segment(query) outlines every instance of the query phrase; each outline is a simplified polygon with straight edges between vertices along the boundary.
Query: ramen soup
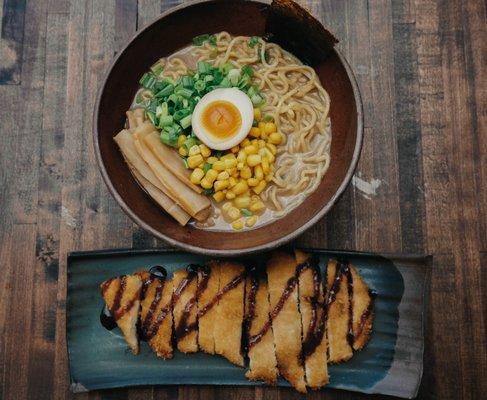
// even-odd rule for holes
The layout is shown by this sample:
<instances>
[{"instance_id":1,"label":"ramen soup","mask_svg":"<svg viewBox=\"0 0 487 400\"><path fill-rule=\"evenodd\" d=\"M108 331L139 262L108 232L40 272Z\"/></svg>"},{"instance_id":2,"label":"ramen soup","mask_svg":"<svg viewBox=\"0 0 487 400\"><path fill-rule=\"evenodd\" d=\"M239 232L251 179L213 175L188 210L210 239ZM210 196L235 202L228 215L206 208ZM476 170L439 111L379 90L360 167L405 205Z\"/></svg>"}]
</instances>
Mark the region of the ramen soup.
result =
<instances>
[{"instance_id":1,"label":"ramen soup","mask_svg":"<svg viewBox=\"0 0 487 400\"><path fill-rule=\"evenodd\" d=\"M257 37L232 36L225 31L214 35L202 35L195 38L193 44L156 63L141 79L141 85L127 114L127 127L115 139L135 177L148 194L181 224L190 223L199 228L219 231L251 229L285 216L317 188L330 163L331 128L329 114L330 100L315 71L279 46Z\"/></svg>"}]
</instances>

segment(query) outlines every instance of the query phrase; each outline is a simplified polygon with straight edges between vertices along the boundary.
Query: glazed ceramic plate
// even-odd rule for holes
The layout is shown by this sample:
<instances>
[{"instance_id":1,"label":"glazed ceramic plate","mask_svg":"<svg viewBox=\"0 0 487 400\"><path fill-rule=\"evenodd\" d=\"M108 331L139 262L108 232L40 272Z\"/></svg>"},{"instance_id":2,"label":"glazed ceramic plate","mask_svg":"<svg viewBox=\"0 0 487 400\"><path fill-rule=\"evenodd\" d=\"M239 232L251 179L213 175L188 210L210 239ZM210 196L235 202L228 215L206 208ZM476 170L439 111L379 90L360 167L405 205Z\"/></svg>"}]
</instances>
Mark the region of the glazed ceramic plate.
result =
<instances>
[{"instance_id":1,"label":"glazed ceramic plate","mask_svg":"<svg viewBox=\"0 0 487 400\"><path fill-rule=\"evenodd\" d=\"M139 226L161 239L186 251L223 256L231 256L271 249L283 244L298 236L325 215L343 192L350 181L357 163L361 148L363 132L363 113L359 90L350 67L338 50L332 47L326 50L326 43L318 49L312 48L302 56L303 60L324 52L323 60L310 62L331 98L330 114L332 133L330 166L317 189L285 217L254 229L231 232L221 232L198 229L190 225L181 226L167 214L144 192L133 178L113 138L125 125L126 113L139 86L139 79L158 59L169 55L191 43L194 37L201 34L227 31L233 35L262 36L267 33L273 33L272 41L278 42L286 49L297 54L300 49L309 49L314 42L312 35L319 27L309 32L311 26L319 25L304 22L297 17L286 19L281 23L277 23L269 16L275 16L270 0L247 0L207 1L197 0L169 10L148 26L140 30L130 42L117 56L109 70L100 90L94 112L94 148L101 174L111 193L122 208ZM298 31L298 35L287 37L290 31ZM281 26L292 27L284 31Z\"/></svg>"},{"instance_id":2,"label":"glazed ceramic plate","mask_svg":"<svg viewBox=\"0 0 487 400\"><path fill-rule=\"evenodd\" d=\"M140 268L163 264L170 273L191 263L202 263L209 260L202 256L179 252L159 250L112 250L104 251L70 253L68 260L67 338L71 379L71 390L75 392L140 385L200 384L209 385L260 385L245 378L245 369L233 365L223 358L200 353L186 355L176 351L174 359L166 361L157 358L146 343L142 343L140 354L135 357L129 350L119 329L108 331L100 325L99 316L103 303L99 291L99 283L114 275L129 274ZM431 258L416 256L384 256L370 254L307 249L320 255L320 265L323 269L329 257L349 259L370 287L377 292L375 323L370 341L363 351L356 353L351 360L343 364L330 366L330 383L328 387L368 393L379 393L413 399L418 390L422 374L424 308ZM249 263L261 263L265 255L240 260ZM282 378L278 386L289 386Z\"/></svg>"}]
</instances>

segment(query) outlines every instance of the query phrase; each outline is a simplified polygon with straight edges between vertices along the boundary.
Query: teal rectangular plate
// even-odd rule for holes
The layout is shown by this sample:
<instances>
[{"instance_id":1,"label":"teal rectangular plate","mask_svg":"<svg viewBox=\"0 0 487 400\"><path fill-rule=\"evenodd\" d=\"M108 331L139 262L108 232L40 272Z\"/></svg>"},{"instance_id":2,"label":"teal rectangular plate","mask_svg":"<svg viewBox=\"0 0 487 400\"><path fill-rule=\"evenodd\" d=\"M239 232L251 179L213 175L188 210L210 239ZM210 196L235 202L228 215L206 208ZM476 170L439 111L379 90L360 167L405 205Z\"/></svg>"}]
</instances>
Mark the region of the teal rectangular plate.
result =
<instances>
[{"instance_id":1,"label":"teal rectangular plate","mask_svg":"<svg viewBox=\"0 0 487 400\"><path fill-rule=\"evenodd\" d=\"M100 325L99 316L103 303L99 290L100 283L111 276L132 273L136 270L154 265L164 265L170 273L190 263L203 263L210 258L171 250L102 250L98 251L69 253L68 258L67 338L72 392L82 392L91 390L143 385L164 385L187 384L216 385L260 385L245 378L245 369L233 365L223 358L202 353L184 354L176 351L173 359L166 361L157 358L146 343L141 343L140 355L134 356L129 350L119 330L107 331ZM328 258L345 258L355 266L369 287L377 292L373 332L367 346L346 363L329 366L330 382L327 387L367 393L378 393L413 399L418 390L423 370L423 333L425 304L431 263L431 256L385 255L315 249L304 249L320 255L320 265L323 270ZM262 263L266 255L261 255L240 259L247 263ZM287 382L280 378L278 386L290 386Z\"/></svg>"}]
</instances>

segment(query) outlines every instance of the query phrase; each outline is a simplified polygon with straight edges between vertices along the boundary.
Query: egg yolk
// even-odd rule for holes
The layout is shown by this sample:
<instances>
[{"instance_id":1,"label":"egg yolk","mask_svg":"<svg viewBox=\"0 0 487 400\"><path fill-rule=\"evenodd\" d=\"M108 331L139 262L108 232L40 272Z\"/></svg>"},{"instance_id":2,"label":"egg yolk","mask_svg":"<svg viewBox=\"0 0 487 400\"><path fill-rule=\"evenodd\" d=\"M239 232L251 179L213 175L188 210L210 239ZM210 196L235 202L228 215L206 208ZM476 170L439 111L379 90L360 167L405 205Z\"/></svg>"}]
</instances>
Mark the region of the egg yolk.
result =
<instances>
[{"instance_id":1,"label":"egg yolk","mask_svg":"<svg viewBox=\"0 0 487 400\"><path fill-rule=\"evenodd\" d=\"M235 105L230 102L222 100L210 102L202 112L201 121L203 125L209 133L220 139L225 139L235 135L242 125L242 118L240 112Z\"/></svg>"}]
</instances>

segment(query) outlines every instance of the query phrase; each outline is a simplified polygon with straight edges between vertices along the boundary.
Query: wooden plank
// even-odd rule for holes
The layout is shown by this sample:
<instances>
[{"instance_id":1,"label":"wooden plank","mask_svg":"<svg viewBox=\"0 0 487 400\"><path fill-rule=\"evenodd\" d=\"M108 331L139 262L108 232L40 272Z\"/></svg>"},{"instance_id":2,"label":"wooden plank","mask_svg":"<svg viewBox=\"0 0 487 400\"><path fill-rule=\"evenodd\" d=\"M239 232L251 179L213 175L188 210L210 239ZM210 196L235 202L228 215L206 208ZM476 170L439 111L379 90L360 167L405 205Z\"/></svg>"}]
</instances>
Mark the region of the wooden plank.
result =
<instances>
[{"instance_id":1,"label":"wooden plank","mask_svg":"<svg viewBox=\"0 0 487 400\"><path fill-rule=\"evenodd\" d=\"M3 327L5 337L3 357L0 361L2 376L2 387L1 398L6 400L27 398L29 384L35 385L36 381L29 376L27 367L30 356L28 343L32 340L31 326L33 305L33 290L35 283L35 276L32 272L35 268L35 244L36 224L17 224L12 227L9 264L16 267L15 274L11 274L10 286L12 295L7 298L9 314L8 323Z\"/></svg>"},{"instance_id":2,"label":"wooden plank","mask_svg":"<svg viewBox=\"0 0 487 400\"><path fill-rule=\"evenodd\" d=\"M421 129L419 115L419 91L416 47L415 24L409 21L414 20L413 7L409 1L401 2L393 0L393 36L394 56L395 106L395 121L398 157L399 187L401 226L402 251L416 253L422 253L424 249L424 205L422 168Z\"/></svg>"},{"instance_id":3,"label":"wooden plank","mask_svg":"<svg viewBox=\"0 0 487 400\"><path fill-rule=\"evenodd\" d=\"M66 66L66 34L68 18L66 14L54 14L47 17L45 76L43 99L43 128L40 134L41 138L39 170L39 186L36 243L36 283L33 293L35 307L33 308L32 325L33 336L30 343L29 376L42 376L47 366L52 367L55 359L56 319L56 306L59 259L58 249L59 243L59 223L61 202L62 166L62 151L64 139L62 128L63 114L53 110L62 110L64 105L65 70ZM42 379L29 386L28 397L49 397L53 390L53 375L48 378Z\"/></svg>"},{"instance_id":4,"label":"wooden plank","mask_svg":"<svg viewBox=\"0 0 487 400\"><path fill-rule=\"evenodd\" d=\"M24 41L24 25L26 8L26 4L25 0L4 0L2 10L2 18L0 40L0 85L15 85L20 84L22 63L22 56Z\"/></svg>"}]
</instances>

